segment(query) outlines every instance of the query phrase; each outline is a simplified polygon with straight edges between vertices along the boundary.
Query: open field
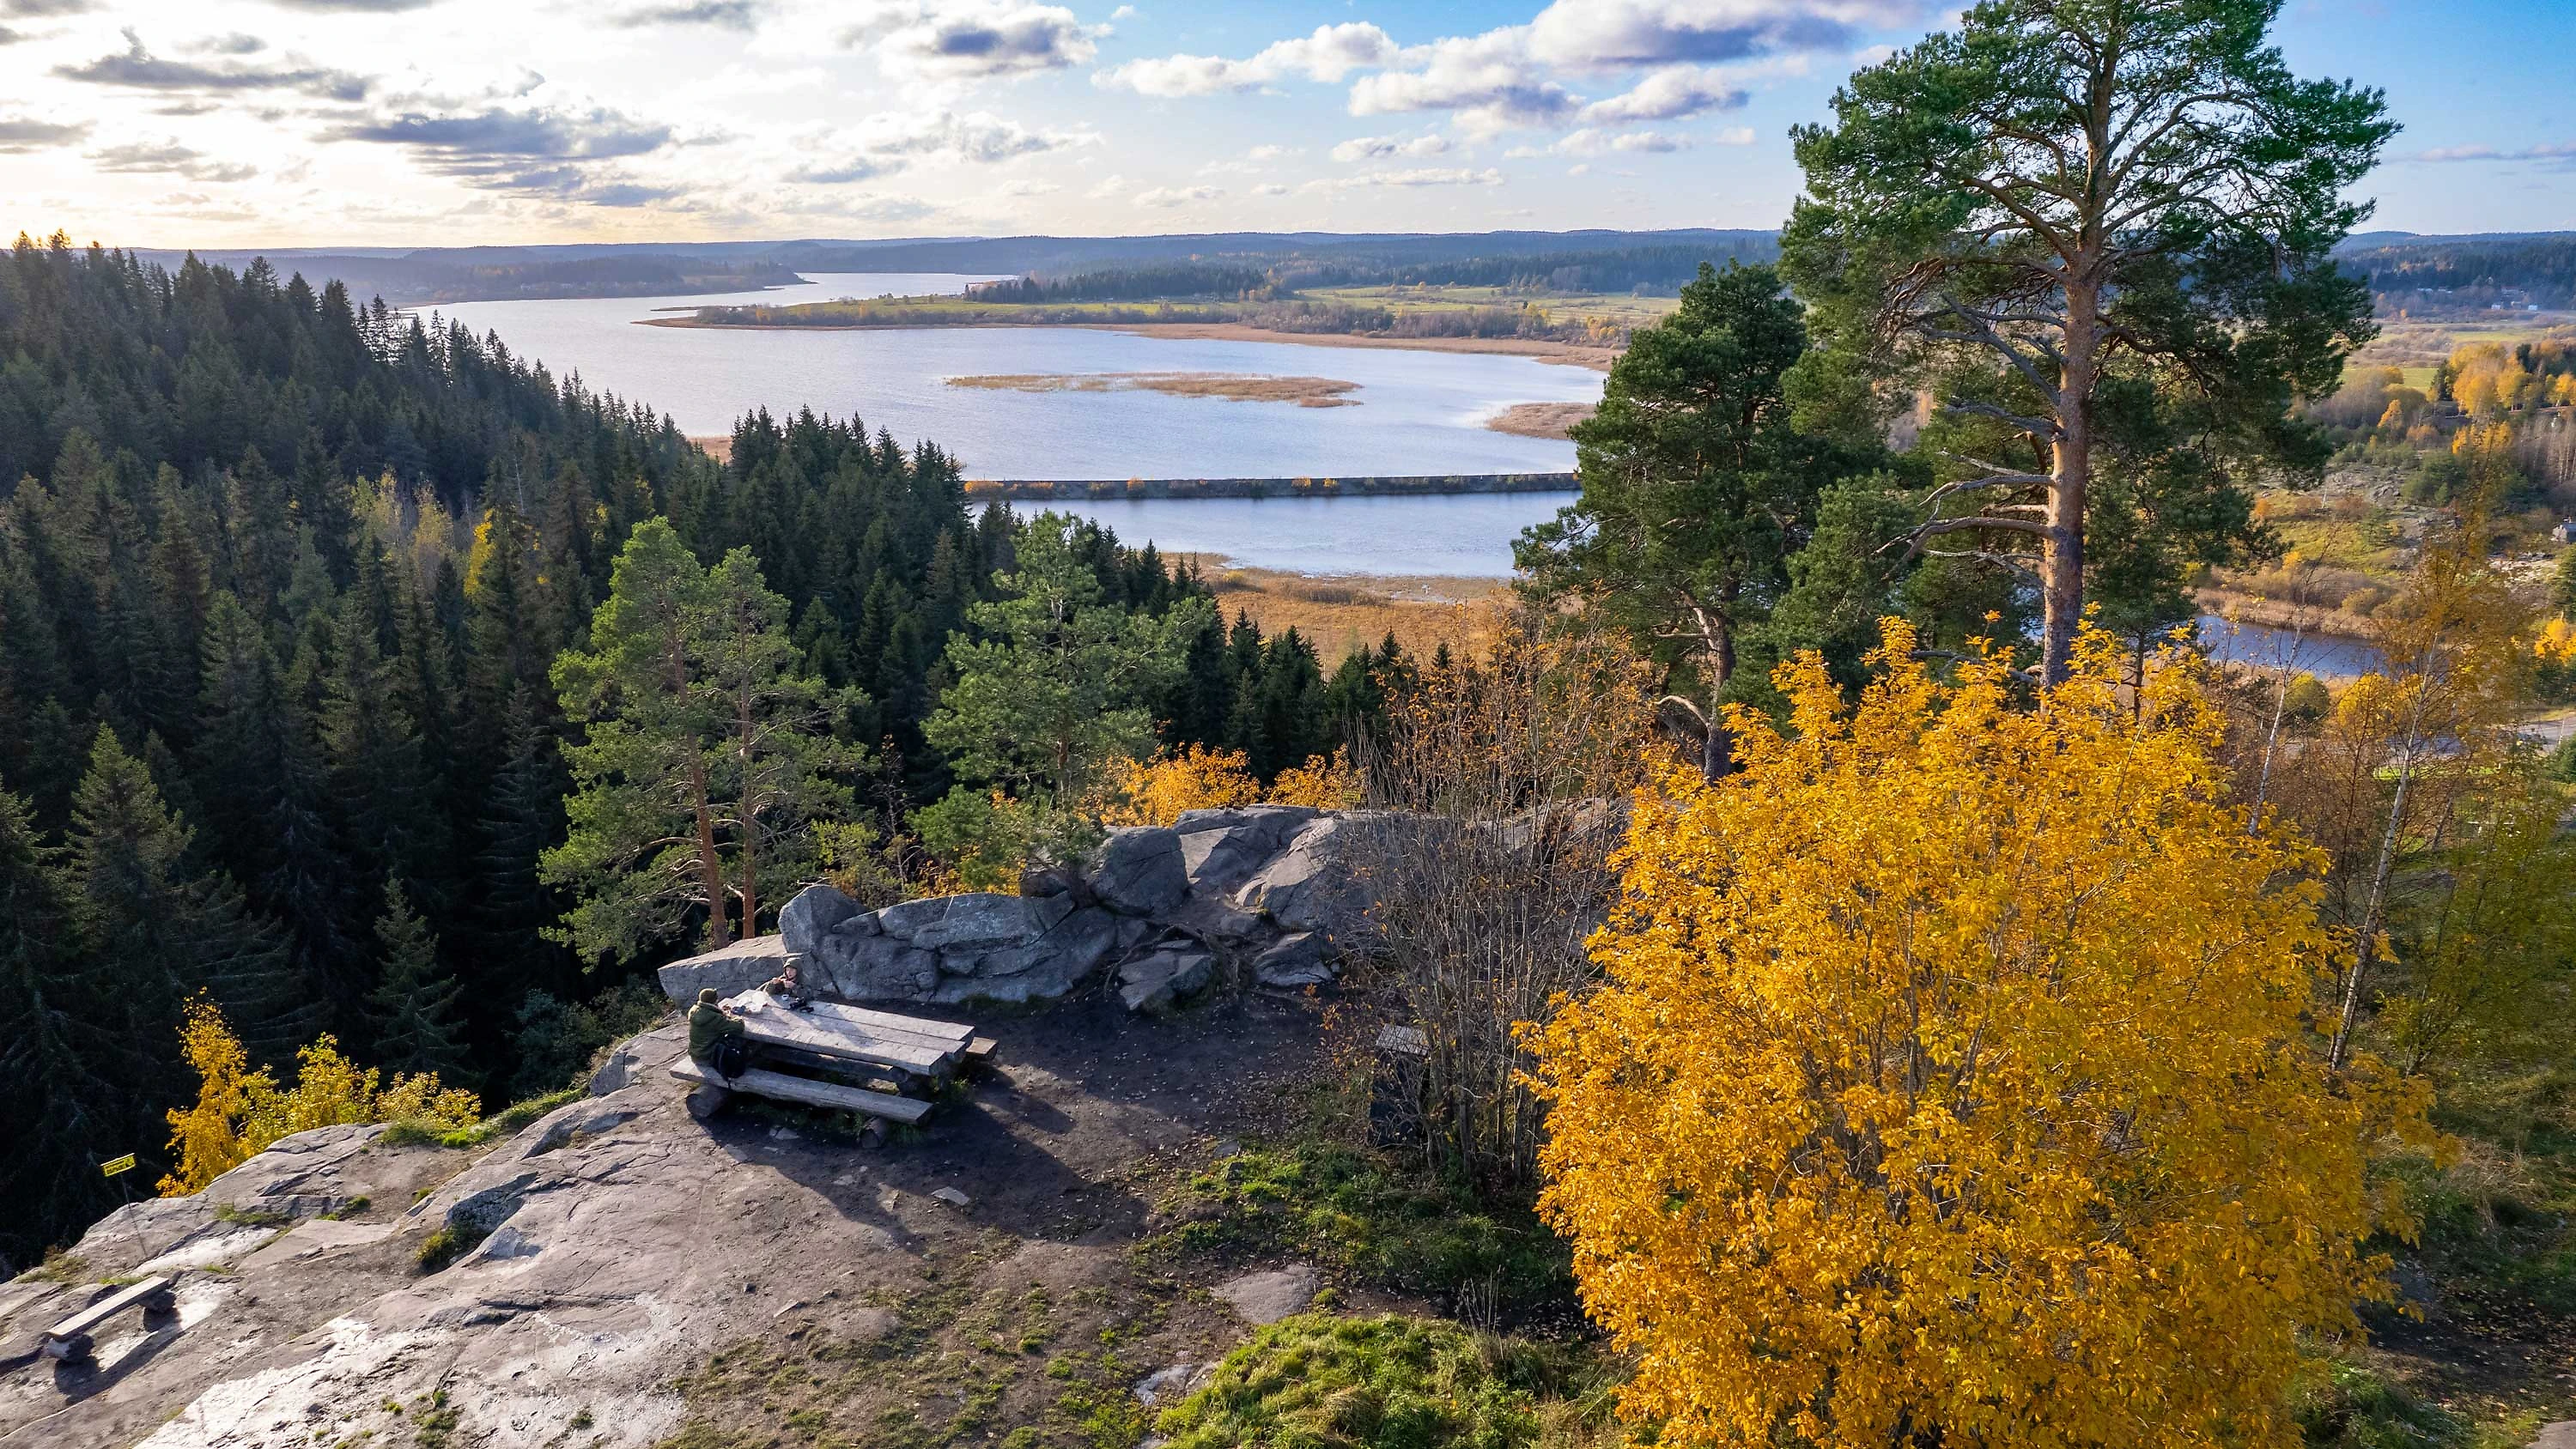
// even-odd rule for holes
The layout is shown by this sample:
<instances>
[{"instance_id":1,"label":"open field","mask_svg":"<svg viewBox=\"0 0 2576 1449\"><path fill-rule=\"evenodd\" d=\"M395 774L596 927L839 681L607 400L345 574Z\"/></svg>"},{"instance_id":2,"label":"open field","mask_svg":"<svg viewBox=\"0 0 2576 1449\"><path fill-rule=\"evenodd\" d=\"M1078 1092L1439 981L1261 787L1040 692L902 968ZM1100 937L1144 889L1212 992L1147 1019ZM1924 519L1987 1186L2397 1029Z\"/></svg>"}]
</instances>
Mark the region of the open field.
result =
<instances>
[{"instance_id":1,"label":"open field","mask_svg":"<svg viewBox=\"0 0 2576 1449\"><path fill-rule=\"evenodd\" d=\"M1217 398L1232 401L1285 402L1311 408L1358 406L1360 400L1341 396L1358 388L1354 382L1319 377L1195 372L1135 372L1115 373L970 375L946 378L949 387L1041 393L1150 391L1172 396Z\"/></svg>"},{"instance_id":2,"label":"open field","mask_svg":"<svg viewBox=\"0 0 2576 1449\"><path fill-rule=\"evenodd\" d=\"M1486 422L1485 426L1492 430L1520 436L1553 439L1565 439L1571 427L1589 419L1597 412L1597 405L1576 403L1523 403L1512 405Z\"/></svg>"},{"instance_id":3,"label":"open field","mask_svg":"<svg viewBox=\"0 0 2576 1449\"><path fill-rule=\"evenodd\" d=\"M2532 340L2555 328L2576 324L2576 314L2554 312L2421 320L2404 318L2382 320L2380 336L2353 356L2350 366L2361 368L2394 366L2404 370L2406 386L2429 390L2439 368L2458 347L2479 342L2501 342L2510 345Z\"/></svg>"},{"instance_id":4,"label":"open field","mask_svg":"<svg viewBox=\"0 0 2576 1449\"><path fill-rule=\"evenodd\" d=\"M1623 293L1534 293L1498 287L1393 285L1316 289L1300 294L1311 300L1361 307L1381 307L1397 313L1536 308L1552 322L1591 321L1621 330L1653 324L1679 307L1679 296L1639 296Z\"/></svg>"},{"instance_id":5,"label":"open field","mask_svg":"<svg viewBox=\"0 0 2576 1449\"><path fill-rule=\"evenodd\" d=\"M1508 600L1509 584L1504 580L1437 577L1362 577L1311 578L1286 571L1228 567L1225 559L1212 555L1191 555L1192 560L1217 590L1217 603L1227 619L1247 613L1270 635L1292 626L1314 644L1327 672L1354 647L1374 647L1392 632L1405 652L1427 656L1445 642L1455 649L1479 644L1490 635L1492 614Z\"/></svg>"}]
</instances>

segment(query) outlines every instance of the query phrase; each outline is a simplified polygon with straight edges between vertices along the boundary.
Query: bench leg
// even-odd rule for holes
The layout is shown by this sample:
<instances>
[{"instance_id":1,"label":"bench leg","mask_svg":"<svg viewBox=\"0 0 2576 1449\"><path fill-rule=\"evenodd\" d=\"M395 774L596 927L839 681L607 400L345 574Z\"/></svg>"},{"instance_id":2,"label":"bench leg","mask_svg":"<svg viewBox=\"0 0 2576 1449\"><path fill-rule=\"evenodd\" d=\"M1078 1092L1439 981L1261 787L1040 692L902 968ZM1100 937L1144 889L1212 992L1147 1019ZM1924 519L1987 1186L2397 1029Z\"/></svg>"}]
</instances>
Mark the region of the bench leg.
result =
<instances>
[{"instance_id":1,"label":"bench leg","mask_svg":"<svg viewBox=\"0 0 2576 1449\"><path fill-rule=\"evenodd\" d=\"M95 1345L92 1337L86 1333L67 1338L49 1339L40 1347L40 1353L45 1357L63 1362L76 1364L89 1362Z\"/></svg>"},{"instance_id":2,"label":"bench leg","mask_svg":"<svg viewBox=\"0 0 2576 1449\"><path fill-rule=\"evenodd\" d=\"M729 1101L731 1093L727 1088L710 1084L695 1088L686 1096L687 1108L692 1117L701 1121L708 1120L723 1110Z\"/></svg>"},{"instance_id":3,"label":"bench leg","mask_svg":"<svg viewBox=\"0 0 2576 1449\"><path fill-rule=\"evenodd\" d=\"M859 1143L867 1148L880 1148L887 1142L890 1130L887 1122L883 1118L869 1117L862 1123L859 1134Z\"/></svg>"}]
</instances>

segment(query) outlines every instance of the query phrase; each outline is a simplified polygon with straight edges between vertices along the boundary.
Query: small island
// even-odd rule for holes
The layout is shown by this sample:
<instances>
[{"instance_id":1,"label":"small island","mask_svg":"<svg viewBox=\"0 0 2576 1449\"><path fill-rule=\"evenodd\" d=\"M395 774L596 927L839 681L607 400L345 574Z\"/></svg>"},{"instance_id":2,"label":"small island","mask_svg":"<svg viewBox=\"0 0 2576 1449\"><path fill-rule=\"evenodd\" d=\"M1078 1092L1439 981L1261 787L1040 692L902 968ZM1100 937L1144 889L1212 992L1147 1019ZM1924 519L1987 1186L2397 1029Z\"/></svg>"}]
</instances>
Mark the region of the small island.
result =
<instances>
[{"instance_id":1,"label":"small island","mask_svg":"<svg viewBox=\"0 0 2576 1449\"><path fill-rule=\"evenodd\" d=\"M945 382L952 387L1037 393L1149 391L1177 397L1202 397L1251 402L1285 402L1308 408L1359 406L1361 400L1343 395L1359 389L1355 382L1320 377L1200 372L1125 372L1109 373L992 374L948 377Z\"/></svg>"},{"instance_id":2,"label":"small island","mask_svg":"<svg viewBox=\"0 0 2576 1449\"><path fill-rule=\"evenodd\" d=\"M1486 420L1484 426L1490 430L1520 436L1554 440L1566 439L1572 427L1590 419L1597 411L1597 404L1587 403L1514 403Z\"/></svg>"}]
</instances>

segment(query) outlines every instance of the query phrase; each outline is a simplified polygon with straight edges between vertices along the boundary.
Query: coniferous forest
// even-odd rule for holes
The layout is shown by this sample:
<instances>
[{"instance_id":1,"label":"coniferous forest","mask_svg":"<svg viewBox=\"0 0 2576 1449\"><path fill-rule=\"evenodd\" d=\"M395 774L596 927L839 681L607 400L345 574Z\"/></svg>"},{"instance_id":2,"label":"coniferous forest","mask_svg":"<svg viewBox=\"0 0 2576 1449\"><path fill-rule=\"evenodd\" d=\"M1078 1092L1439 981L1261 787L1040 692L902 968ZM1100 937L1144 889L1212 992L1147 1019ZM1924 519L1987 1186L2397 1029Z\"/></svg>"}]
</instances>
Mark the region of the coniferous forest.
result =
<instances>
[{"instance_id":1,"label":"coniferous forest","mask_svg":"<svg viewBox=\"0 0 2576 1449\"><path fill-rule=\"evenodd\" d=\"M721 466L641 402L599 395L490 339L254 265L238 273L190 260L173 273L60 238L19 242L0 266L0 1095L11 1212L0 1216L0 1257L20 1264L153 1182L170 1132L164 1114L195 1092L177 1036L188 1003L211 1000L259 1062L291 1069L296 1048L328 1032L354 1057L390 1072L429 1071L500 1100L560 1086L649 967L693 948L705 911L630 952L578 954L563 926L572 891L539 863L566 840L575 725L550 674L560 655L585 648L617 556L642 521L663 518L701 566L745 549L782 609L790 674L813 684L843 762L837 798L890 831L961 783L925 736L974 611L1005 587L1024 526L998 507L970 516L955 463L932 442L870 433L860 419L745 417ZM1331 748L1394 654L1354 655L1331 681L1304 639L1221 620L1198 577L1087 526L1059 534L1094 606L1171 625L1172 666L1134 685L1164 744L1241 748L1265 776ZM131 1151L145 1170L109 1179L94 1165Z\"/></svg>"}]
</instances>

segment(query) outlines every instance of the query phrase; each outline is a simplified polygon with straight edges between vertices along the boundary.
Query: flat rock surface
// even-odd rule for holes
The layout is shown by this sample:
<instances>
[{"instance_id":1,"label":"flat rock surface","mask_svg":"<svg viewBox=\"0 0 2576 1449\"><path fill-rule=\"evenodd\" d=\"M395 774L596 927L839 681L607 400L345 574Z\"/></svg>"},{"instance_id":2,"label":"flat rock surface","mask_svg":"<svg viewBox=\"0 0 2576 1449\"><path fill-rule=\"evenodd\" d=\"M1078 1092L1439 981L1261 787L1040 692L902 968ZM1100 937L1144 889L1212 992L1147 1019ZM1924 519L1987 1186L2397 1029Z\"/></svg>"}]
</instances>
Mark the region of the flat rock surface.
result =
<instances>
[{"instance_id":1,"label":"flat rock surface","mask_svg":"<svg viewBox=\"0 0 2576 1449\"><path fill-rule=\"evenodd\" d=\"M73 1250L91 1261L75 1283L25 1279L0 1286L0 1339L22 1350L42 1327L103 1292L96 1279L193 1245L216 1260L177 1273L178 1323L149 1331L127 1314L100 1336L95 1368L30 1364L0 1372L0 1442L64 1449L302 1449L345 1444L404 1449L433 1437L453 1449L646 1449L675 1433L691 1410L673 1387L727 1346L795 1331L864 1341L968 1272L977 1286L1045 1287L1065 1304L1127 1275L1151 1205L1132 1185L1145 1162L1275 1118L1278 1091L1313 1060L1316 1020L1305 1003L1253 998L1175 1020L1139 1020L1105 989L1026 1015L977 1014L976 1029L1001 1041L1001 1065L903 1140L880 1150L735 1111L701 1123L686 1113L682 1086L640 1066L673 1047L668 1031L648 1034L612 1053L600 1090L477 1152L382 1144L360 1129L266 1153L217 1186L258 1203L338 1203L258 1223L201 1198L132 1205ZM1245 1332L1215 1304L1181 1302L1137 1351L1142 1363L1210 1362ZM449 1222L481 1224L489 1234L439 1272L421 1271L421 1245ZM944 1187L971 1200L964 1212L933 1196Z\"/></svg>"},{"instance_id":2,"label":"flat rock surface","mask_svg":"<svg viewBox=\"0 0 2576 1449\"><path fill-rule=\"evenodd\" d=\"M1282 1268L1244 1274L1216 1286L1211 1292L1250 1325L1265 1325L1303 1311L1312 1303L1322 1283L1318 1270L1310 1265L1294 1264Z\"/></svg>"}]
</instances>

